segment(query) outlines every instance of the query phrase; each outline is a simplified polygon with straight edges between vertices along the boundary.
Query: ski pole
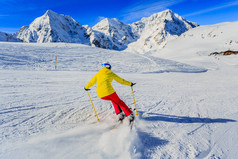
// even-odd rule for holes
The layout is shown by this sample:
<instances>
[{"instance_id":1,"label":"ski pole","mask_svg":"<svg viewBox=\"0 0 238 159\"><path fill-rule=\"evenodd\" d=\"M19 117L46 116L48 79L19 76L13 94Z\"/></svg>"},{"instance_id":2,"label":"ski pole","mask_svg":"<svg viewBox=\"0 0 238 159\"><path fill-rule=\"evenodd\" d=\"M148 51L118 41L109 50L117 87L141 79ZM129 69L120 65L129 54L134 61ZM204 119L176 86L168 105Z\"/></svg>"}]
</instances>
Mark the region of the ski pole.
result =
<instances>
[{"instance_id":1,"label":"ski pole","mask_svg":"<svg viewBox=\"0 0 238 159\"><path fill-rule=\"evenodd\" d=\"M96 111L96 110L93 104L92 100L88 91L87 91L89 98L94 110L96 117L97 117L97 121L100 121L100 119L99 119L97 114Z\"/></svg>"},{"instance_id":2,"label":"ski pole","mask_svg":"<svg viewBox=\"0 0 238 159\"><path fill-rule=\"evenodd\" d=\"M55 56L55 71L57 68L57 56Z\"/></svg>"},{"instance_id":3,"label":"ski pole","mask_svg":"<svg viewBox=\"0 0 238 159\"><path fill-rule=\"evenodd\" d=\"M131 87L133 98L135 107L136 115L137 117L139 115L137 111L137 109L134 95L133 87Z\"/></svg>"}]
</instances>

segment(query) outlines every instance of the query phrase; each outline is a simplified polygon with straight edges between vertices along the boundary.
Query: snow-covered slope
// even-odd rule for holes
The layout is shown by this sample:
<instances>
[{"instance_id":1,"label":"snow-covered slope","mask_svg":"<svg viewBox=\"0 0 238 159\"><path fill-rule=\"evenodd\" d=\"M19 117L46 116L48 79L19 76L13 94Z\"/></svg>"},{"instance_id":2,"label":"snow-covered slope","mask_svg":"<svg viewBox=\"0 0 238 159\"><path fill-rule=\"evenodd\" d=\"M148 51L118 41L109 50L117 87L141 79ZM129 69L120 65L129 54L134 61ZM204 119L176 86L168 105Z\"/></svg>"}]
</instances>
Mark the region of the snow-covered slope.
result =
<instances>
[{"instance_id":1,"label":"snow-covered slope","mask_svg":"<svg viewBox=\"0 0 238 159\"><path fill-rule=\"evenodd\" d=\"M208 61L212 58L207 56L213 52L217 52L229 50L237 50L238 48L238 21L234 22L230 22L222 23L214 25L200 26L196 28L190 30L183 34L178 38L174 40L169 42L163 50L151 52L154 56L161 57L165 57L174 60L201 66L205 63L210 64L210 67L216 66L216 61L219 60L219 56L215 57L215 60L213 64ZM234 60L233 63L237 63Z\"/></svg>"},{"instance_id":2,"label":"snow-covered slope","mask_svg":"<svg viewBox=\"0 0 238 159\"><path fill-rule=\"evenodd\" d=\"M134 73L139 72L143 73L154 72L202 72L206 71L206 68L201 68L181 63L174 61L146 56L138 55L126 52L121 52L96 48L90 46L79 44L67 44L69 43L62 44L54 43L46 44L42 44L8 43L0 43L0 54L2 58L0 60L0 68L4 69L25 70L39 70L43 71L50 70L54 69L54 64L55 56L59 57L58 58L58 64L57 69L63 71L97 71L101 66L100 64L105 61L111 61L112 65L114 66L113 70L117 72L127 72ZM176 65L178 67L173 67ZM9 52L8 50L12 50Z\"/></svg>"},{"instance_id":3,"label":"snow-covered slope","mask_svg":"<svg viewBox=\"0 0 238 159\"><path fill-rule=\"evenodd\" d=\"M128 50L136 52L143 53L144 53L151 50L157 50L163 48L169 40L177 38L179 36L190 29L198 26L198 24L191 22L187 20L170 10L165 10L165 11L157 13L154 14L147 18L143 18L139 21L131 24L132 29L134 34L139 38L136 42L129 44L127 51Z\"/></svg>"},{"instance_id":4,"label":"snow-covered slope","mask_svg":"<svg viewBox=\"0 0 238 159\"><path fill-rule=\"evenodd\" d=\"M231 63L238 60L238 56L226 57L222 56L216 63L218 69L206 70L210 65L206 63L202 64L205 69L196 67L175 61L137 54L102 49L79 44L57 43L2 43L0 45L0 159L43 159L47 158L56 159L63 159L68 158L72 159L85 158L109 159L113 158L118 159L151 159L178 158L187 159L196 158L200 159L221 158L227 158L232 159L237 157L238 129L237 93L238 89L237 74L238 63ZM86 84L100 68L100 64L105 60L111 62L113 71L127 80L138 83L134 86L135 99L139 113L133 129L129 130L127 118L117 129L112 129L117 120L110 102L98 99L94 85L89 92L101 122L96 121L93 109L87 94L83 88ZM112 84L120 98L130 107L134 109L134 103L131 88L114 82ZM58 57L57 68L55 71L55 56ZM210 57L209 63L213 63L214 57Z\"/></svg>"},{"instance_id":5,"label":"snow-covered slope","mask_svg":"<svg viewBox=\"0 0 238 159\"><path fill-rule=\"evenodd\" d=\"M103 33L106 37L107 36L111 43L112 42L114 44L112 48L117 50L120 49L125 49L129 43L130 43L136 40L136 38L132 32L132 30L130 26L122 22L115 18L111 19L107 18L105 18L94 26L93 27L92 29L99 32Z\"/></svg>"},{"instance_id":6,"label":"snow-covered slope","mask_svg":"<svg viewBox=\"0 0 238 159\"><path fill-rule=\"evenodd\" d=\"M89 37L87 34L87 29L74 20L72 17L56 13L50 10L48 10L44 15L40 17L35 19L29 26L29 27L26 26L22 27L18 33L18 38L25 42L36 42L40 43L55 42L64 42L75 43L88 44L89 46Z\"/></svg>"}]
</instances>

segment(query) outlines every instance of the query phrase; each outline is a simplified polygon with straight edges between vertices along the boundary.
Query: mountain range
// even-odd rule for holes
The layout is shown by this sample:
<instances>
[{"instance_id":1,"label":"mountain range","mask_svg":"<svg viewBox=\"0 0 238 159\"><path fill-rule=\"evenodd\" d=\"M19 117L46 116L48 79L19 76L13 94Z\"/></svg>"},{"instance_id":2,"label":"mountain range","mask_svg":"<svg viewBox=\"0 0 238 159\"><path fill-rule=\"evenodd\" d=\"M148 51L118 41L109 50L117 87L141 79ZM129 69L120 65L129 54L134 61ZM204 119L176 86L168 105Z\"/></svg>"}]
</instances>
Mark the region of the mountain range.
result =
<instances>
[{"instance_id":1,"label":"mountain range","mask_svg":"<svg viewBox=\"0 0 238 159\"><path fill-rule=\"evenodd\" d=\"M54 42L77 43L108 49L118 50L131 49L138 48L139 47L144 49L144 51L149 50L155 47L164 47L168 40L173 39L179 36L190 29L198 26L198 24L187 20L170 10L166 10L162 12L156 13L149 17L143 18L139 21L135 22L131 24L126 24L115 18L112 19L106 18L102 20L94 26L90 27L87 25L82 25L80 24L70 16L59 14L49 9L43 16L37 18L28 26L23 26L17 33L11 34L0 32L0 41L20 41L30 43L47 43Z\"/></svg>"}]
</instances>

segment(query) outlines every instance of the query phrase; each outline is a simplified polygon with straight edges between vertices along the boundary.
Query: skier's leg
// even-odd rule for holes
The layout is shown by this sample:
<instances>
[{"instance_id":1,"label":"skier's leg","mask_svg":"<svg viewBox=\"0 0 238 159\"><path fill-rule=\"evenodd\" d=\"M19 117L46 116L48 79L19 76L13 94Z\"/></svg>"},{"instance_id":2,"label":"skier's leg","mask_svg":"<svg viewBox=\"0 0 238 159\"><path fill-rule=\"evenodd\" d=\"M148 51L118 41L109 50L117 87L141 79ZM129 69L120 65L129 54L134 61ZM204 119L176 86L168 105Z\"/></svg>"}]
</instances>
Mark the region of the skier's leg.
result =
<instances>
[{"instance_id":1,"label":"skier's leg","mask_svg":"<svg viewBox=\"0 0 238 159\"><path fill-rule=\"evenodd\" d=\"M120 108L118 104L117 104L113 101L111 101L114 107L116 114L118 114L122 112L122 109Z\"/></svg>"},{"instance_id":2,"label":"skier's leg","mask_svg":"<svg viewBox=\"0 0 238 159\"><path fill-rule=\"evenodd\" d=\"M126 104L120 99L116 93L115 91L114 93L109 96L113 102L117 104L119 107L120 108L123 110L127 117L128 116L132 113L132 112Z\"/></svg>"},{"instance_id":3,"label":"skier's leg","mask_svg":"<svg viewBox=\"0 0 238 159\"><path fill-rule=\"evenodd\" d=\"M113 101L111 97L110 99L110 95L102 98L100 99L106 100L110 100L111 101L113 106L115 110L115 113L118 114L122 112L122 111L118 104Z\"/></svg>"}]
</instances>

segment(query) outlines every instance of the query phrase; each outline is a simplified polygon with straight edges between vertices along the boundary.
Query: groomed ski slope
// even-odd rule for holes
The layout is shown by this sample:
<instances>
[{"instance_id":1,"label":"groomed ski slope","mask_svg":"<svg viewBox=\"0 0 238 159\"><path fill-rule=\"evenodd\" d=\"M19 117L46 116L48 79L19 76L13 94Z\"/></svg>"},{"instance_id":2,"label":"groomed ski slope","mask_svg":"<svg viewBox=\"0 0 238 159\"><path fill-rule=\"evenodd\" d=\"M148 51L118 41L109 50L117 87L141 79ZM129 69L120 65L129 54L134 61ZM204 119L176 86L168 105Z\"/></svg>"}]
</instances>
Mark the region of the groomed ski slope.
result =
<instances>
[{"instance_id":1,"label":"groomed ski slope","mask_svg":"<svg viewBox=\"0 0 238 159\"><path fill-rule=\"evenodd\" d=\"M33 44L11 43L0 43L0 150L0 159L42 159L46 158L57 159L68 159L89 158L106 159L116 158L120 159L175 158L236 158L238 146L238 111L237 106L238 100L237 96L238 86L237 80L238 74L237 70L238 64L234 62L237 56L215 58L206 56L197 58L204 58L211 63L203 64L203 68L190 65L170 60L123 52L119 52L95 48L77 44ZM134 88L139 115L132 130L129 129L127 120L116 129L111 129L117 119L110 102L98 99L95 91L96 87L92 87L90 94L101 122L97 122L87 94L82 88L100 68L100 64L104 61L110 61L113 66L112 70L120 76L130 81L137 83ZM130 87L113 82L114 87L118 94L130 107L134 107L132 95ZM55 55L58 59L57 70L55 70Z\"/></svg>"}]
</instances>

